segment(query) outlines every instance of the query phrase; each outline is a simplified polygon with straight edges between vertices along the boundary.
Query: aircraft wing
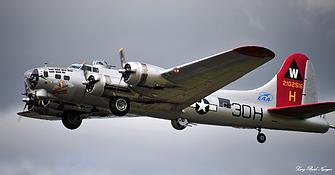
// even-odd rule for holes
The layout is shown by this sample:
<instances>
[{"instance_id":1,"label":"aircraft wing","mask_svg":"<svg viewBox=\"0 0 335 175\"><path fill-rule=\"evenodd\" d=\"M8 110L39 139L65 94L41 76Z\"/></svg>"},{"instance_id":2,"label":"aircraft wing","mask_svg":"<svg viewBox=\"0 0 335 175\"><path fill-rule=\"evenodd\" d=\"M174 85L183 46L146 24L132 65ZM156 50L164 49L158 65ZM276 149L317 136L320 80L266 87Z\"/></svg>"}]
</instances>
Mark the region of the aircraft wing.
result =
<instances>
[{"instance_id":1,"label":"aircraft wing","mask_svg":"<svg viewBox=\"0 0 335 175\"><path fill-rule=\"evenodd\" d=\"M227 51L182 65L169 69L161 74L164 78L176 85L177 88L167 88L161 93L158 96L169 101L170 102L179 104L180 107L186 107L200 99L208 95L238 79L258 67L272 59L276 55L270 50L262 47L254 46L246 46Z\"/></svg>"},{"instance_id":2,"label":"aircraft wing","mask_svg":"<svg viewBox=\"0 0 335 175\"><path fill-rule=\"evenodd\" d=\"M56 116L48 115L39 114L39 113L31 111L24 111L22 112L18 112L17 115L23 116L23 117L39 119L46 120L61 120L61 118ZM93 113L88 113L81 115L85 118L93 118L97 119L102 118L120 118L120 116L108 115L110 116L103 116L97 115L93 116L89 115ZM125 116L122 117L137 117L140 115L132 114L128 114Z\"/></svg>"},{"instance_id":3,"label":"aircraft wing","mask_svg":"<svg viewBox=\"0 0 335 175\"><path fill-rule=\"evenodd\" d=\"M320 103L306 104L293 106L283 107L269 108L268 111L272 113L290 117L297 118L306 119L304 118L309 118L317 116L328 113L334 111L335 111L335 102L322 102Z\"/></svg>"},{"instance_id":4,"label":"aircraft wing","mask_svg":"<svg viewBox=\"0 0 335 175\"><path fill-rule=\"evenodd\" d=\"M43 115L39 114L36 112L29 111L26 111L22 112L18 112L17 115L23 116L25 117L38 119L49 120L60 120L60 118L55 116Z\"/></svg>"}]
</instances>

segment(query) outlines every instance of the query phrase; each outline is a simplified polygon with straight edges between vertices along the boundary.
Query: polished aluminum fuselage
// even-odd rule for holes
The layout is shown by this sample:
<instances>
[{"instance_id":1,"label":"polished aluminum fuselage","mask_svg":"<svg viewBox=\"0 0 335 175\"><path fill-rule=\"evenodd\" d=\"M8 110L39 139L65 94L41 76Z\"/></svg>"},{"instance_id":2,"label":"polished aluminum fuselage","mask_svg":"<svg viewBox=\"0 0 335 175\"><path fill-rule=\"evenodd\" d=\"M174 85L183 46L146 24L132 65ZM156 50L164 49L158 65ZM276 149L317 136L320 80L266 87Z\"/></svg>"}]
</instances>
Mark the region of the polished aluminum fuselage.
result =
<instances>
[{"instance_id":1,"label":"polished aluminum fuselage","mask_svg":"<svg viewBox=\"0 0 335 175\"><path fill-rule=\"evenodd\" d=\"M238 127L239 128L265 128L274 129L324 133L328 131L329 125L323 116L319 116L307 119L292 118L269 113L267 109L275 105L275 101L259 101L258 96L259 92L257 90L245 91L239 91L219 90L203 99L207 100L210 109L204 114L199 114L194 104L182 110L177 109L178 104L159 102L150 102L150 98L143 97L130 86L121 79L121 74L116 70L108 68L99 68L99 73L95 72L88 72L88 75L103 76L105 85L103 91L100 96L94 95L85 91L85 79L84 71L73 69L65 69L49 67L38 68L39 76L45 76L44 72L48 72L48 77L40 78L36 87L35 93L39 93L41 99L51 100L50 104L46 107L51 110L40 119L60 119L61 112L65 110L71 110L82 111L84 118L116 117L111 114L109 110L109 105L110 97L114 95L126 96L131 99L130 108L130 114L138 116L147 116L157 118L170 120L178 118L182 118L186 119L191 123L196 123L214 125ZM70 80L65 80L63 76L68 76ZM223 99L226 100L226 104L219 101ZM37 112L42 109L35 108ZM61 76L57 78L56 74Z\"/></svg>"}]
</instances>

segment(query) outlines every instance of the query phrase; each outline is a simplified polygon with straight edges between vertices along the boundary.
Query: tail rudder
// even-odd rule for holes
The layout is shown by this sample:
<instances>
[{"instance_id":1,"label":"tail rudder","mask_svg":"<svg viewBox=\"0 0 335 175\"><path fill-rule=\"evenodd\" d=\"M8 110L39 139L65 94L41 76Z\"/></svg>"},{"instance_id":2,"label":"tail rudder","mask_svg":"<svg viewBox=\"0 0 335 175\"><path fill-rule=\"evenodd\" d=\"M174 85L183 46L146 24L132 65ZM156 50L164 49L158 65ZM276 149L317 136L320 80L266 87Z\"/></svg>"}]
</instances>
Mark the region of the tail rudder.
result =
<instances>
[{"instance_id":1,"label":"tail rudder","mask_svg":"<svg viewBox=\"0 0 335 175\"><path fill-rule=\"evenodd\" d=\"M295 53L288 56L284 62L281 68L277 74L277 84L276 103L276 107L291 106L312 103L317 102L317 98L315 85L314 70L311 62L308 57L299 53Z\"/></svg>"},{"instance_id":2,"label":"tail rudder","mask_svg":"<svg viewBox=\"0 0 335 175\"><path fill-rule=\"evenodd\" d=\"M317 94L315 77L314 68L314 67L311 61L309 60L307 60L306 67L305 73L306 72L305 76L303 93L302 100L302 104L307 104L314 103L318 102L318 98Z\"/></svg>"}]
</instances>

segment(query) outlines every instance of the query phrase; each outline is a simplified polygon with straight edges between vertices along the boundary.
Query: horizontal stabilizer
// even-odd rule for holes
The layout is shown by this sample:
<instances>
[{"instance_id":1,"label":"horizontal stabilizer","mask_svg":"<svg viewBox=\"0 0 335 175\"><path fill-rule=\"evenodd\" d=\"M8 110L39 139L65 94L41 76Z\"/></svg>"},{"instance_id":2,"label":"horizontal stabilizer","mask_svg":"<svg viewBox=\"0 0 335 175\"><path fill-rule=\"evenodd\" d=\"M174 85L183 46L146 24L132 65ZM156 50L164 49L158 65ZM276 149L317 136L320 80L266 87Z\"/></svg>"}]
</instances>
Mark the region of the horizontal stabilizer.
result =
<instances>
[{"instance_id":1,"label":"horizontal stabilizer","mask_svg":"<svg viewBox=\"0 0 335 175\"><path fill-rule=\"evenodd\" d=\"M267 110L271 113L278 114L285 116L291 117L304 119L305 118L309 118L335 111L335 102L321 102L319 103L306 104L300 105L296 105L284 107L280 107L270 108Z\"/></svg>"}]
</instances>

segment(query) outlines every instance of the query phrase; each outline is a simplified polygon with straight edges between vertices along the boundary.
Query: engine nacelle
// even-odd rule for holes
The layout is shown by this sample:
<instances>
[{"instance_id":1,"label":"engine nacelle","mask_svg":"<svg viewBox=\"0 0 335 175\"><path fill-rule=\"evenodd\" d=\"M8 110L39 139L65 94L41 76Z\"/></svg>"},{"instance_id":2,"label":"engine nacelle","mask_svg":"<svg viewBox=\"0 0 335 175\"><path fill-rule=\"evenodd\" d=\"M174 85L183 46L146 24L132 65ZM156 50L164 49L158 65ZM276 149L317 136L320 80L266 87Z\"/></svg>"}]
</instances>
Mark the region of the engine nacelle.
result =
<instances>
[{"instance_id":1,"label":"engine nacelle","mask_svg":"<svg viewBox=\"0 0 335 175\"><path fill-rule=\"evenodd\" d=\"M97 82L93 84L89 84L87 87L86 92L87 92L93 95L97 96L101 96L103 94L105 85L106 83L106 77L103 75L95 74L93 75L93 74L88 76L88 79L92 81L98 80Z\"/></svg>"},{"instance_id":2,"label":"engine nacelle","mask_svg":"<svg viewBox=\"0 0 335 175\"><path fill-rule=\"evenodd\" d=\"M127 84L134 85L138 85L155 88L156 87L163 87L169 82L161 76L161 73L166 69L164 69L160 67L148 64L146 64L138 62L129 62L124 65L126 71L127 71L124 76L124 80Z\"/></svg>"}]
</instances>

